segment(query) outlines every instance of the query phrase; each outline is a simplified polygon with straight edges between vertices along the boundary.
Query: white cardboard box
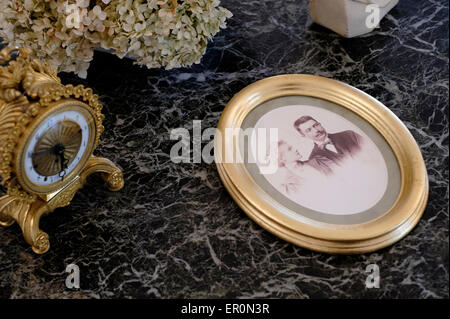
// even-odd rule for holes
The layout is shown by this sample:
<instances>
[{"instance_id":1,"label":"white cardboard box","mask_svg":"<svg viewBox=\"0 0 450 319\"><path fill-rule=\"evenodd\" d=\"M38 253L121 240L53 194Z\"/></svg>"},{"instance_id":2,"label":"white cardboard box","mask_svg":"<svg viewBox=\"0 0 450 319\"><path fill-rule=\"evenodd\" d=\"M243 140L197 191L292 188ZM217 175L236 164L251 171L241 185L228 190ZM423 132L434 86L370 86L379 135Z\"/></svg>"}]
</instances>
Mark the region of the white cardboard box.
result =
<instances>
[{"instance_id":1,"label":"white cardboard box","mask_svg":"<svg viewBox=\"0 0 450 319\"><path fill-rule=\"evenodd\" d=\"M350 38L371 32L377 26L373 24L375 15L378 15L380 21L400 0L310 0L309 8L311 17L314 22L334 31L342 36ZM373 11L379 9L377 13Z\"/></svg>"}]
</instances>

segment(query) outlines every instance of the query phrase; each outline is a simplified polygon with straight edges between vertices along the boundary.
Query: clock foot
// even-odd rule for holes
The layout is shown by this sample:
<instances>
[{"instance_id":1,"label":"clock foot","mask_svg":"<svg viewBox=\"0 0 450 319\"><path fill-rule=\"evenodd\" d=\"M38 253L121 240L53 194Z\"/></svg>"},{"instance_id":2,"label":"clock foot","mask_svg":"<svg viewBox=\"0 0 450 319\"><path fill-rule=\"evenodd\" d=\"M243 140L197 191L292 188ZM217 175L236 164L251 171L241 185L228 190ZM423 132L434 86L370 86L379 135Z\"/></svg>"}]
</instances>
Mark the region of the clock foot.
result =
<instances>
[{"instance_id":1,"label":"clock foot","mask_svg":"<svg viewBox=\"0 0 450 319\"><path fill-rule=\"evenodd\" d=\"M39 232L35 238L34 238L32 246L33 251L37 254L42 254L46 253L49 249L50 247L49 238L48 234L42 231L39 231Z\"/></svg>"},{"instance_id":2,"label":"clock foot","mask_svg":"<svg viewBox=\"0 0 450 319\"><path fill-rule=\"evenodd\" d=\"M34 252L38 254L42 254L48 251L50 247L49 236L39 228L40 219L42 215L49 212L48 206L42 200L34 201L22 215L22 219L18 222L21 226L25 240L31 245Z\"/></svg>"},{"instance_id":3,"label":"clock foot","mask_svg":"<svg viewBox=\"0 0 450 319\"><path fill-rule=\"evenodd\" d=\"M107 184L108 189L111 191L117 191L124 187L123 173L118 169L117 169L115 170L114 170L110 173L106 174L102 174L102 178L104 179Z\"/></svg>"},{"instance_id":4,"label":"clock foot","mask_svg":"<svg viewBox=\"0 0 450 319\"><path fill-rule=\"evenodd\" d=\"M11 195L6 195L0 198L0 226L9 226L16 221L21 228L25 239L32 247L33 251L38 254L42 254L48 251L50 247L48 235L39 228L40 217L49 210L43 201L38 200L30 204Z\"/></svg>"},{"instance_id":5,"label":"clock foot","mask_svg":"<svg viewBox=\"0 0 450 319\"><path fill-rule=\"evenodd\" d=\"M83 171L79 174L79 178L75 179L68 185L53 197L49 199L43 200L39 198L32 202L27 202L13 195L7 195L0 197L0 226L9 226L15 222L17 222L21 228L25 239L32 247L33 251L38 254L43 254L49 250L50 246L48 234L42 231L39 226L41 216L54 210L59 207L67 206L70 202L77 190L82 187L88 176L94 173L101 173L108 187L112 191L119 191L124 185L124 181L122 171L109 160L105 158L91 157Z\"/></svg>"},{"instance_id":6,"label":"clock foot","mask_svg":"<svg viewBox=\"0 0 450 319\"><path fill-rule=\"evenodd\" d=\"M91 157L88 162L84 170L80 173L80 177L81 177L84 183L87 177L92 174L97 172L102 173L102 177L105 181L109 190L113 191L117 191L121 189L124 185L123 173L113 162L105 158L95 157Z\"/></svg>"}]
</instances>

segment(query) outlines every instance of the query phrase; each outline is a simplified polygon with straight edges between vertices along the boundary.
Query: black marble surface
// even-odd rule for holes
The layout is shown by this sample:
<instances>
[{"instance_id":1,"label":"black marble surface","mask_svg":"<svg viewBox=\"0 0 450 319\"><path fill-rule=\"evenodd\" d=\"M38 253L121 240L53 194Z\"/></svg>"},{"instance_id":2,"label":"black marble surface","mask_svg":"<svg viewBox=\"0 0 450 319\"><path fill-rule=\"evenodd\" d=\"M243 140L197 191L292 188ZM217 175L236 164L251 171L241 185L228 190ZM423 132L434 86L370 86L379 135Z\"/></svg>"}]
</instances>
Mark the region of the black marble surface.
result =
<instances>
[{"instance_id":1,"label":"black marble surface","mask_svg":"<svg viewBox=\"0 0 450 319\"><path fill-rule=\"evenodd\" d=\"M41 226L51 237L51 250L43 256L35 255L23 238L17 225L0 230L0 298L200 298L449 298L448 189L448 0L402 0L381 23L381 28L368 35L353 39L345 39L311 22L308 14L306 0L266 0L256 1L222 0L222 5L234 13L228 28L215 37L200 65L171 71L144 69L104 53L97 53L85 81L62 73L64 83L81 83L91 87L99 94L104 105L106 131L96 154L109 158L124 169L126 186L118 193L108 192L99 176L93 176L68 207L60 209L42 219ZM203 129L216 126L222 110L233 95L252 82L270 76L285 73L309 73L341 80L367 92L389 107L406 125L419 143L427 165L430 181L429 203L422 219L414 230L398 243L374 253L354 256L339 256L317 253L286 243L256 225L235 204L223 186L213 164L174 164L168 155L172 146L169 133L171 129L181 127L192 129L192 120L202 120ZM81 289L67 290L65 267L75 262L81 270ZM380 267L380 289L366 289L366 266L373 263Z\"/></svg>"}]
</instances>

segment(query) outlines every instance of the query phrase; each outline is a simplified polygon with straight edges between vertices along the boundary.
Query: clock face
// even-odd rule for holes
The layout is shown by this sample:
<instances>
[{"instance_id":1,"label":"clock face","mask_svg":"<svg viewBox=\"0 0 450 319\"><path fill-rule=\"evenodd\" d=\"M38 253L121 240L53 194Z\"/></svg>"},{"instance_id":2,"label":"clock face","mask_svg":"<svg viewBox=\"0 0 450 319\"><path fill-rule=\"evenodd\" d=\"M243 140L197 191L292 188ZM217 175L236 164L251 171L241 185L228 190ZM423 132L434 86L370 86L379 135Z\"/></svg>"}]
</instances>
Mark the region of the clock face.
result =
<instances>
[{"instance_id":1,"label":"clock face","mask_svg":"<svg viewBox=\"0 0 450 319\"><path fill-rule=\"evenodd\" d=\"M20 159L20 179L25 189L37 193L50 193L62 187L75 177L86 162L93 150L96 133L95 122L94 118L88 107L82 103L75 101L71 103L64 103L59 107L53 107L51 112L39 118L27 138Z\"/></svg>"}]
</instances>

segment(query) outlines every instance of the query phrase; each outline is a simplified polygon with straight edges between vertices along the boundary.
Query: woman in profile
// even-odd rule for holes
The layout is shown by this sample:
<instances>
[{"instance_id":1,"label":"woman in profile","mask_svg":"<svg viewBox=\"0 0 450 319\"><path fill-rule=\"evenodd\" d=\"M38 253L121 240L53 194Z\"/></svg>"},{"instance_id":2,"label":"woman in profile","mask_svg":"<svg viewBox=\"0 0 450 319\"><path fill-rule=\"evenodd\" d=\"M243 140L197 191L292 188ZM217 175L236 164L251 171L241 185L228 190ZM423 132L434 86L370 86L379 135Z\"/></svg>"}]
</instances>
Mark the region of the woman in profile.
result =
<instances>
[{"instance_id":1,"label":"woman in profile","mask_svg":"<svg viewBox=\"0 0 450 319\"><path fill-rule=\"evenodd\" d=\"M300 187L304 179L301 177L303 170L303 164L301 160L302 156L300 154L298 150L293 147L283 140L278 141L278 169L276 174L279 175L280 185L281 190L288 195L292 195L300 190Z\"/></svg>"}]
</instances>

